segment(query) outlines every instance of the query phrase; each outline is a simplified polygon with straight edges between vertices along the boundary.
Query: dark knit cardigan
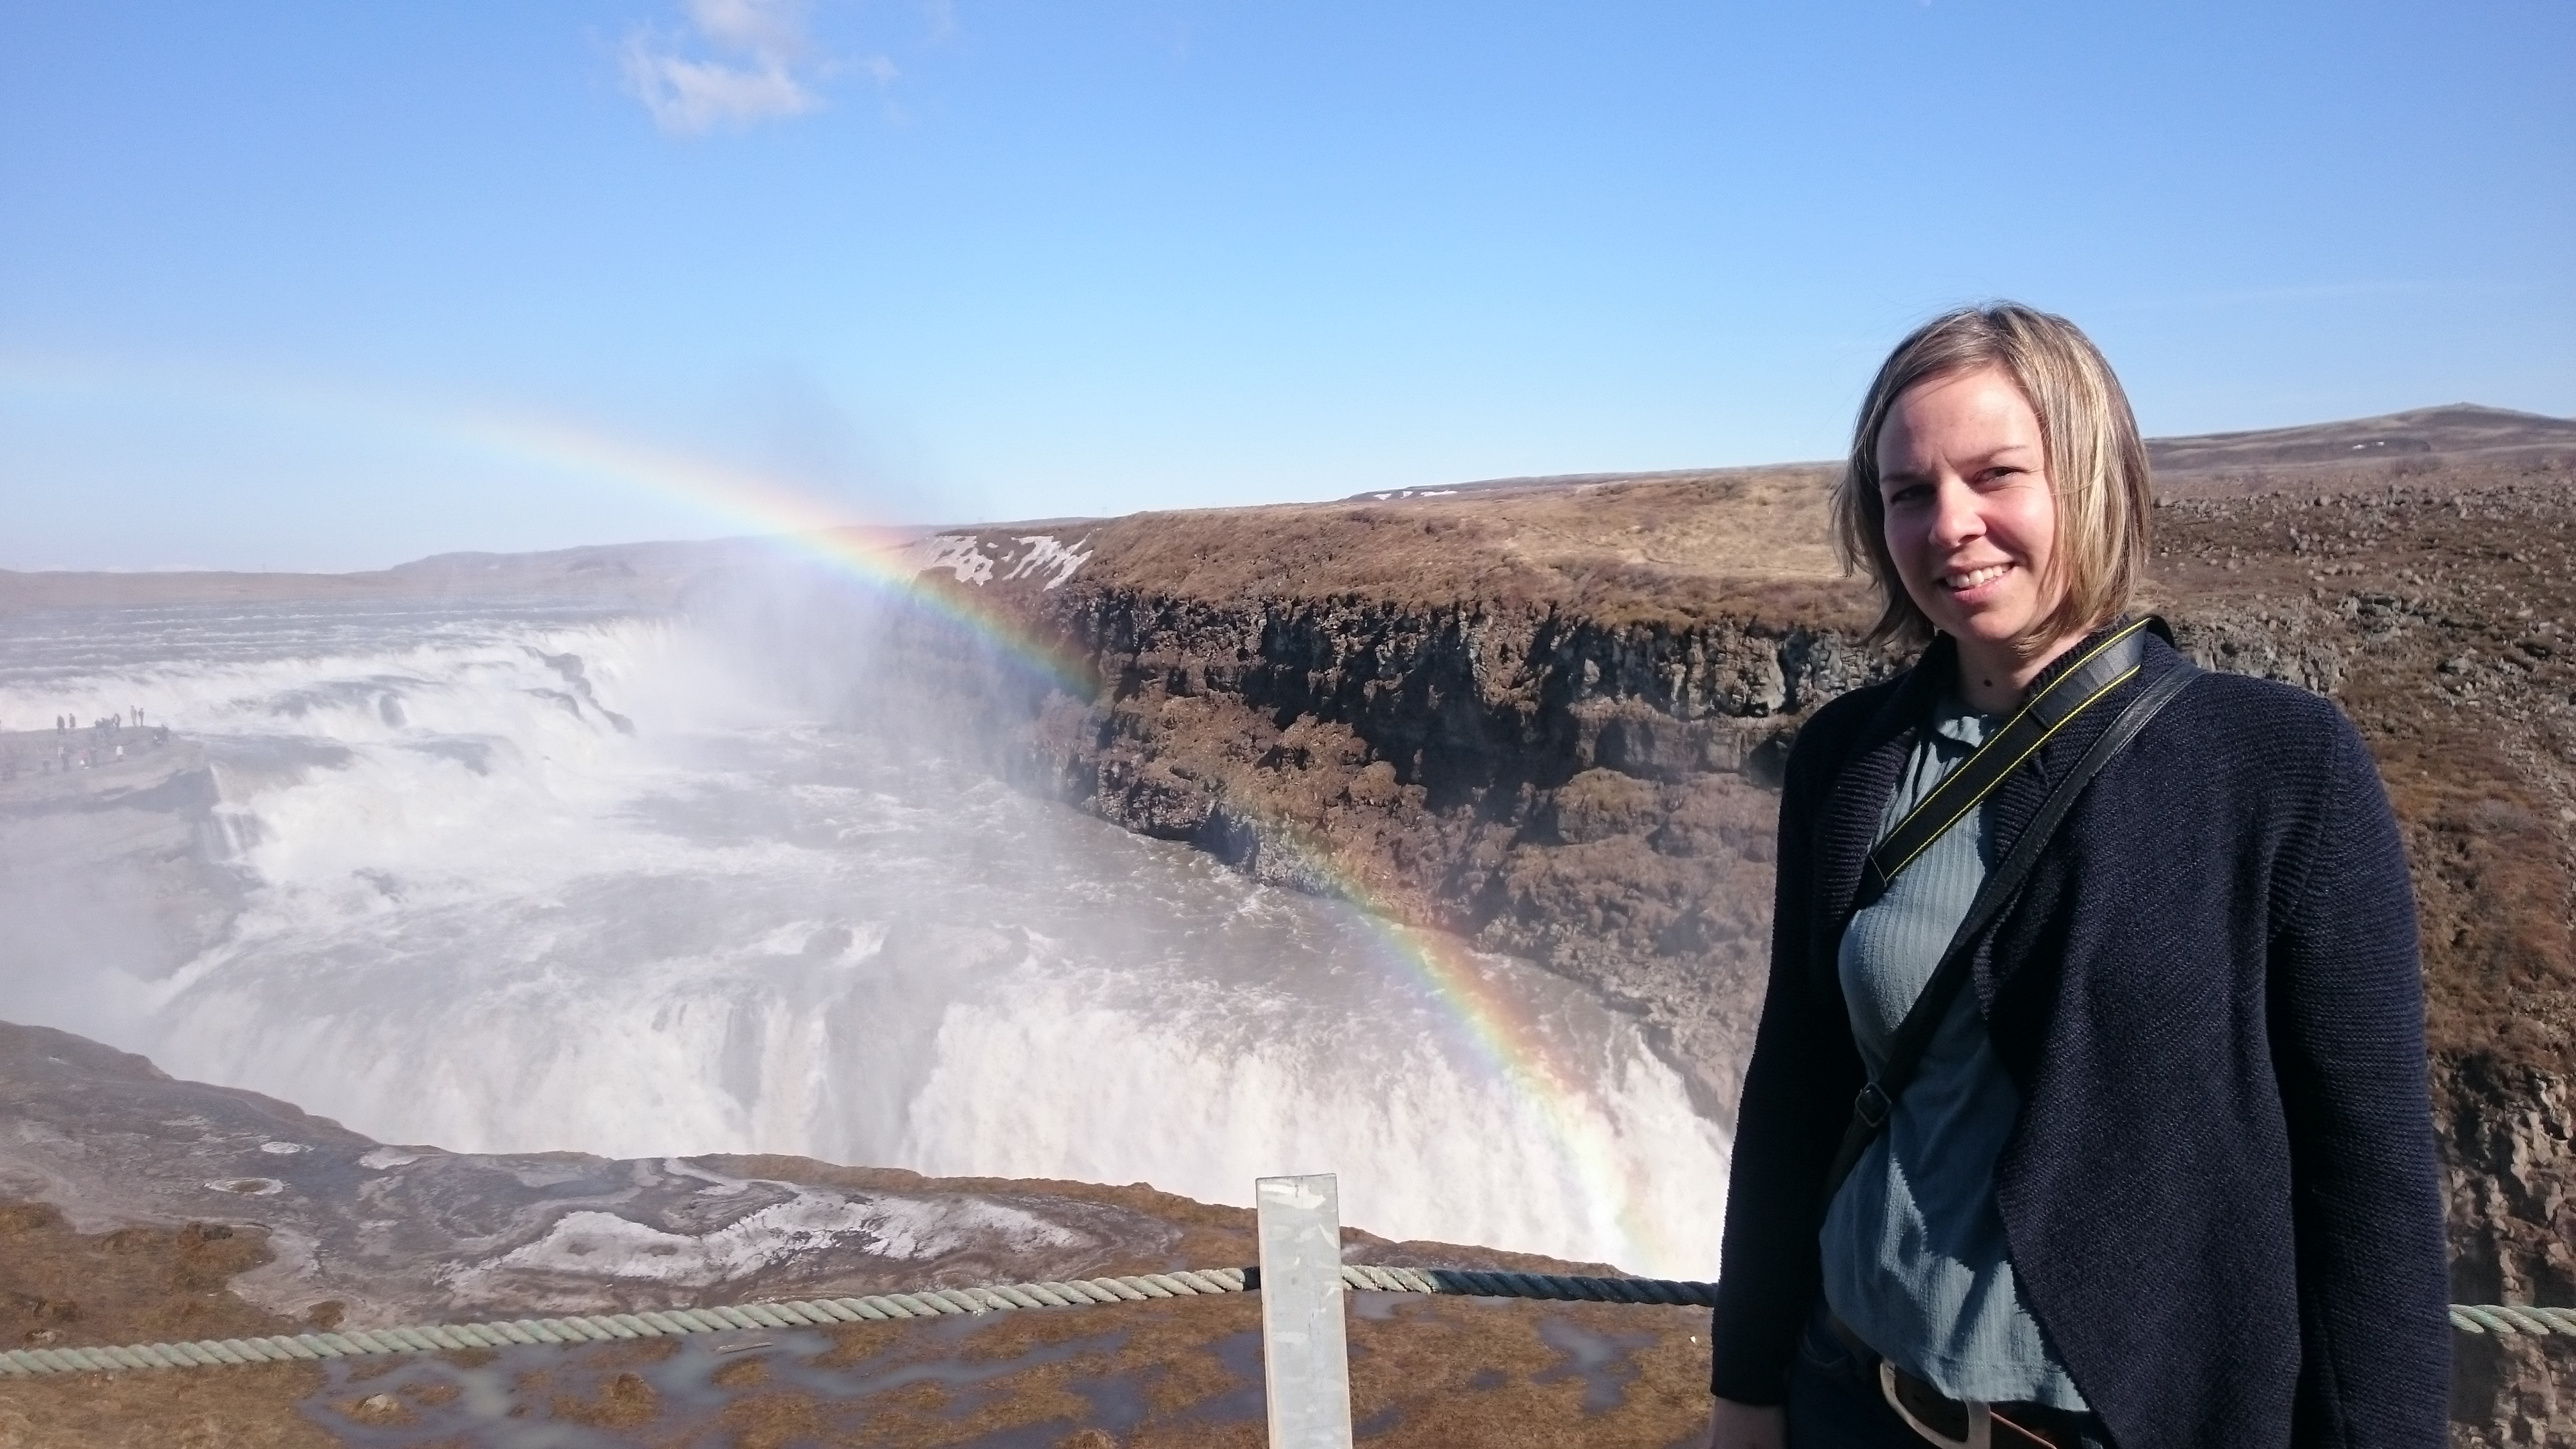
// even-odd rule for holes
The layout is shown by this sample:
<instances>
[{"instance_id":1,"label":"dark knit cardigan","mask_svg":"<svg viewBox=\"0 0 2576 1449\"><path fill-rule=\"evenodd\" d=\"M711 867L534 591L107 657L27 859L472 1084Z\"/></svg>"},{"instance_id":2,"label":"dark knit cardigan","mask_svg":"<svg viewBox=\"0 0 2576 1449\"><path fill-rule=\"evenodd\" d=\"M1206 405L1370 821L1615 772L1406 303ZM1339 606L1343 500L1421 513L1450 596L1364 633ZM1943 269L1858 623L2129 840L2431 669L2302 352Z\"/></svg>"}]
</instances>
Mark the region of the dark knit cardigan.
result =
<instances>
[{"instance_id":1,"label":"dark knit cardigan","mask_svg":"<svg viewBox=\"0 0 2576 1449\"><path fill-rule=\"evenodd\" d=\"M2281 684L2215 673L2195 681L2092 781L2009 909L1976 946L1974 991L2023 1112L1995 1167L1995 1189L2021 1297L2120 1447L2433 1445L2445 1443L2450 1335L2442 1210L2429 1108L2417 931L2406 864L2380 777L2356 733L2331 702ZM1782 791L1772 960L1766 1000L1739 1112L1713 1336L1715 1393L1746 1403L1781 1403L1800 1325L1820 1294L1821 1183L1863 1077L1835 967L1836 951L1886 801L1956 657L1945 637L1909 673L1830 702L1800 731ZM2050 789L2148 679L2186 663L2153 637L2140 675L2076 719L1988 797L1995 841L2007 850Z\"/></svg>"}]
</instances>

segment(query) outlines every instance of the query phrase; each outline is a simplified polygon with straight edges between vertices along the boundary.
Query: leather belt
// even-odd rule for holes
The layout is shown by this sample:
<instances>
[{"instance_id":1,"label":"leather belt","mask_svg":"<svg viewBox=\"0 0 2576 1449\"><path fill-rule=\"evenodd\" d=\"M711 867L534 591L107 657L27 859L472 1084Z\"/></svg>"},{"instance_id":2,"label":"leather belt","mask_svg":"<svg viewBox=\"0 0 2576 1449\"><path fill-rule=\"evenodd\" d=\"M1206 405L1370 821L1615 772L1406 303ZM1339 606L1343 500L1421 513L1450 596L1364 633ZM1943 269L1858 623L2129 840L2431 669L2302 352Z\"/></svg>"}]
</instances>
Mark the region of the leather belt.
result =
<instances>
[{"instance_id":1,"label":"leather belt","mask_svg":"<svg viewBox=\"0 0 2576 1449\"><path fill-rule=\"evenodd\" d=\"M1958 1449L2085 1449L2085 1430L2093 1424L2092 1416L2037 1403L1987 1403L1953 1398L1879 1354L1837 1315L1827 1314L1829 1327L1839 1341L1868 1367L1891 1406L1925 1441Z\"/></svg>"}]
</instances>

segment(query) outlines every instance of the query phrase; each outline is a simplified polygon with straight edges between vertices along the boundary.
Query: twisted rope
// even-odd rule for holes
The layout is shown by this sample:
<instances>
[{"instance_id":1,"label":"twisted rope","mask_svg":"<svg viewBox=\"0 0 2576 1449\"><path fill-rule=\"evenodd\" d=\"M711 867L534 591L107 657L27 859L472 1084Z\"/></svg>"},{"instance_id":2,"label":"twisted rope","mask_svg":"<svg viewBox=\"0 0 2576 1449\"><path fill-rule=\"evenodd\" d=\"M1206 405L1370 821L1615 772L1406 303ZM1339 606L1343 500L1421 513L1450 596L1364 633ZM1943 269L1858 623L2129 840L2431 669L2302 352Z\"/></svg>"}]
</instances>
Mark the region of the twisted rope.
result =
<instances>
[{"instance_id":1,"label":"twisted rope","mask_svg":"<svg viewBox=\"0 0 2576 1449\"><path fill-rule=\"evenodd\" d=\"M497 1348L907 1319L1259 1291L1259 1271L1252 1269L1217 1269L812 1300L456 1325L427 1325L286 1336L96 1347L20 1349L0 1352L0 1377L333 1359L352 1356ZM1714 1303L1714 1285L1692 1281L1551 1275L1458 1269L1419 1269L1345 1265L1341 1279L1350 1290L1706 1307ZM2576 1337L2576 1310L2507 1305L2452 1305L2449 1316L2456 1329L2474 1334Z\"/></svg>"},{"instance_id":2,"label":"twisted rope","mask_svg":"<svg viewBox=\"0 0 2576 1449\"><path fill-rule=\"evenodd\" d=\"M2455 1305L2450 1307L2450 1319L2455 1328L2473 1334L2492 1333L2507 1337L2523 1334L2536 1336L2559 1335L2576 1338L2576 1310L2530 1306L2486 1305Z\"/></svg>"},{"instance_id":3,"label":"twisted rope","mask_svg":"<svg viewBox=\"0 0 2576 1449\"><path fill-rule=\"evenodd\" d=\"M1346 1265L1340 1270L1345 1287L1357 1290L1406 1292L1488 1297L1513 1297L1562 1301L1587 1301L1706 1307L1714 1306L1715 1285L1702 1282L1621 1277L1586 1277L1459 1269L1412 1269ZM1253 1270L1249 1287L1258 1289L1258 1271Z\"/></svg>"},{"instance_id":4,"label":"twisted rope","mask_svg":"<svg viewBox=\"0 0 2576 1449\"><path fill-rule=\"evenodd\" d=\"M1217 1269L1063 1282L1042 1282L829 1299L440 1326L435 1325L102 1348L38 1348L0 1352L0 1376L315 1360L361 1355L573 1343L766 1328L786 1328L1181 1297L1246 1291L1247 1269Z\"/></svg>"}]
</instances>

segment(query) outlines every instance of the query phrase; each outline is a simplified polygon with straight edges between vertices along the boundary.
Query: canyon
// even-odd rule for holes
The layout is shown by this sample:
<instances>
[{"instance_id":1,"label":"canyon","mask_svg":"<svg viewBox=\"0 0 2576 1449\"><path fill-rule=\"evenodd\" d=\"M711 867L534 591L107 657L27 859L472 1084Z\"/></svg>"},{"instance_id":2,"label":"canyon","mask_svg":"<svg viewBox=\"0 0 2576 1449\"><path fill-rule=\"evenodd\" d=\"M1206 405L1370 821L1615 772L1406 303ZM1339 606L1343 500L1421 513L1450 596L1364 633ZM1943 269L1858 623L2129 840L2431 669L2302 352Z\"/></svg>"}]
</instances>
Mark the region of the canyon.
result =
<instances>
[{"instance_id":1,"label":"canyon","mask_svg":"<svg viewBox=\"0 0 2576 1449\"><path fill-rule=\"evenodd\" d=\"M1760 1003L1779 769L1802 721L1822 702L1905 664L1866 638L1873 605L1829 547L1826 464L1401 489L1346 501L854 536L940 606L909 611L888 654L992 774L1137 834L1187 843L1259 881L1351 899L1386 918L1540 964L1638 1021L1708 1119L1727 1122ZM2464 406L2269 433L2159 440L2155 554L2148 600L2201 664L2282 680L2336 699L2381 763L2417 875L2436 1121L2447 1174L2456 1300L2576 1305L2576 642L2576 423ZM520 593L687 611L731 600L767 555L742 544L636 546L507 559L450 557L369 576L0 576L0 607L51 607L144 599ZM2576 1380L2564 1341L2457 1339L2455 1442L2482 1448L2576 1439ZM225 1218L201 1202L134 1198L137 1221L258 1223L265 1198ZM28 1233L110 1232L113 1173L99 1176L74 1221L30 1218ZM14 1122L76 1136L69 1098L18 1093ZM1211 1209L1158 1198L1120 1241L1146 1242ZM255 1312L295 1311L272 1259L237 1280ZM707 1165L734 1180L823 1181L821 1165ZM1088 1189L933 1184L922 1191L1094 1199ZM1627 1352L1637 1363L1687 1357L1678 1321ZM42 1293L20 1291L12 1336L53 1330ZM961 1263L988 1278L1037 1272L997 1249ZM1670 1417L1649 1416L1624 1443L1673 1443ZM22 1172L9 1185L31 1205L66 1191ZM412 1312L460 1307L422 1289L399 1301ZM1689 1375L1631 1366L1661 1393ZM1548 1443L1525 1426L1481 1443ZM594 1286L548 1302L616 1301ZM864 1278L849 1264L808 1282Z\"/></svg>"}]
</instances>

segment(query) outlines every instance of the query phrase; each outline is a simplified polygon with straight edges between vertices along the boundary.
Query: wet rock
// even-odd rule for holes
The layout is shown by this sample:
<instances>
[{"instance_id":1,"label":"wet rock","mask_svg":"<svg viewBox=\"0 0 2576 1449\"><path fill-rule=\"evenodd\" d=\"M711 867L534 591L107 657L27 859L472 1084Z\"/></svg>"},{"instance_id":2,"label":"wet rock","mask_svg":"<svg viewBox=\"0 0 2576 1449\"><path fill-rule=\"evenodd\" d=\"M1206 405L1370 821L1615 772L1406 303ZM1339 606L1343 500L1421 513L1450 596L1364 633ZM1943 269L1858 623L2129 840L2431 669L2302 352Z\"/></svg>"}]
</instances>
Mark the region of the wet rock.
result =
<instances>
[{"instance_id":1,"label":"wet rock","mask_svg":"<svg viewBox=\"0 0 2576 1449\"><path fill-rule=\"evenodd\" d=\"M1187 1231L1149 1206L1168 1201L1149 1189L953 1191L901 1171L835 1168L798 1159L603 1159L576 1154L476 1155L413 1147L397 1151L259 1094L169 1079L143 1060L55 1030L0 1024L0 1194L41 1195L46 1202L0 1205L0 1290L22 1297L16 1332L68 1326L135 1337L132 1324L93 1324L89 1296L47 1278L12 1286L5 1273L51 1233L95 1233L110 1259L132 1259L126 1297L144 1291L210 1305L227 1292L281 1321L361 1327L891 1291L937 1282L1072 1278L1159 1268L1184 1249ZM281 1190L252 1198L217 1190L229 1164L261 1161ZM196 1333L174 1320L149 1336L195 1337L243 1331L218 1317ZM1185 1252L1222 1263L1251 1250L1232 1237ZM260 1150L285 1139L307 1149L285 1156Z\"/></svg>"}]
</instances>

